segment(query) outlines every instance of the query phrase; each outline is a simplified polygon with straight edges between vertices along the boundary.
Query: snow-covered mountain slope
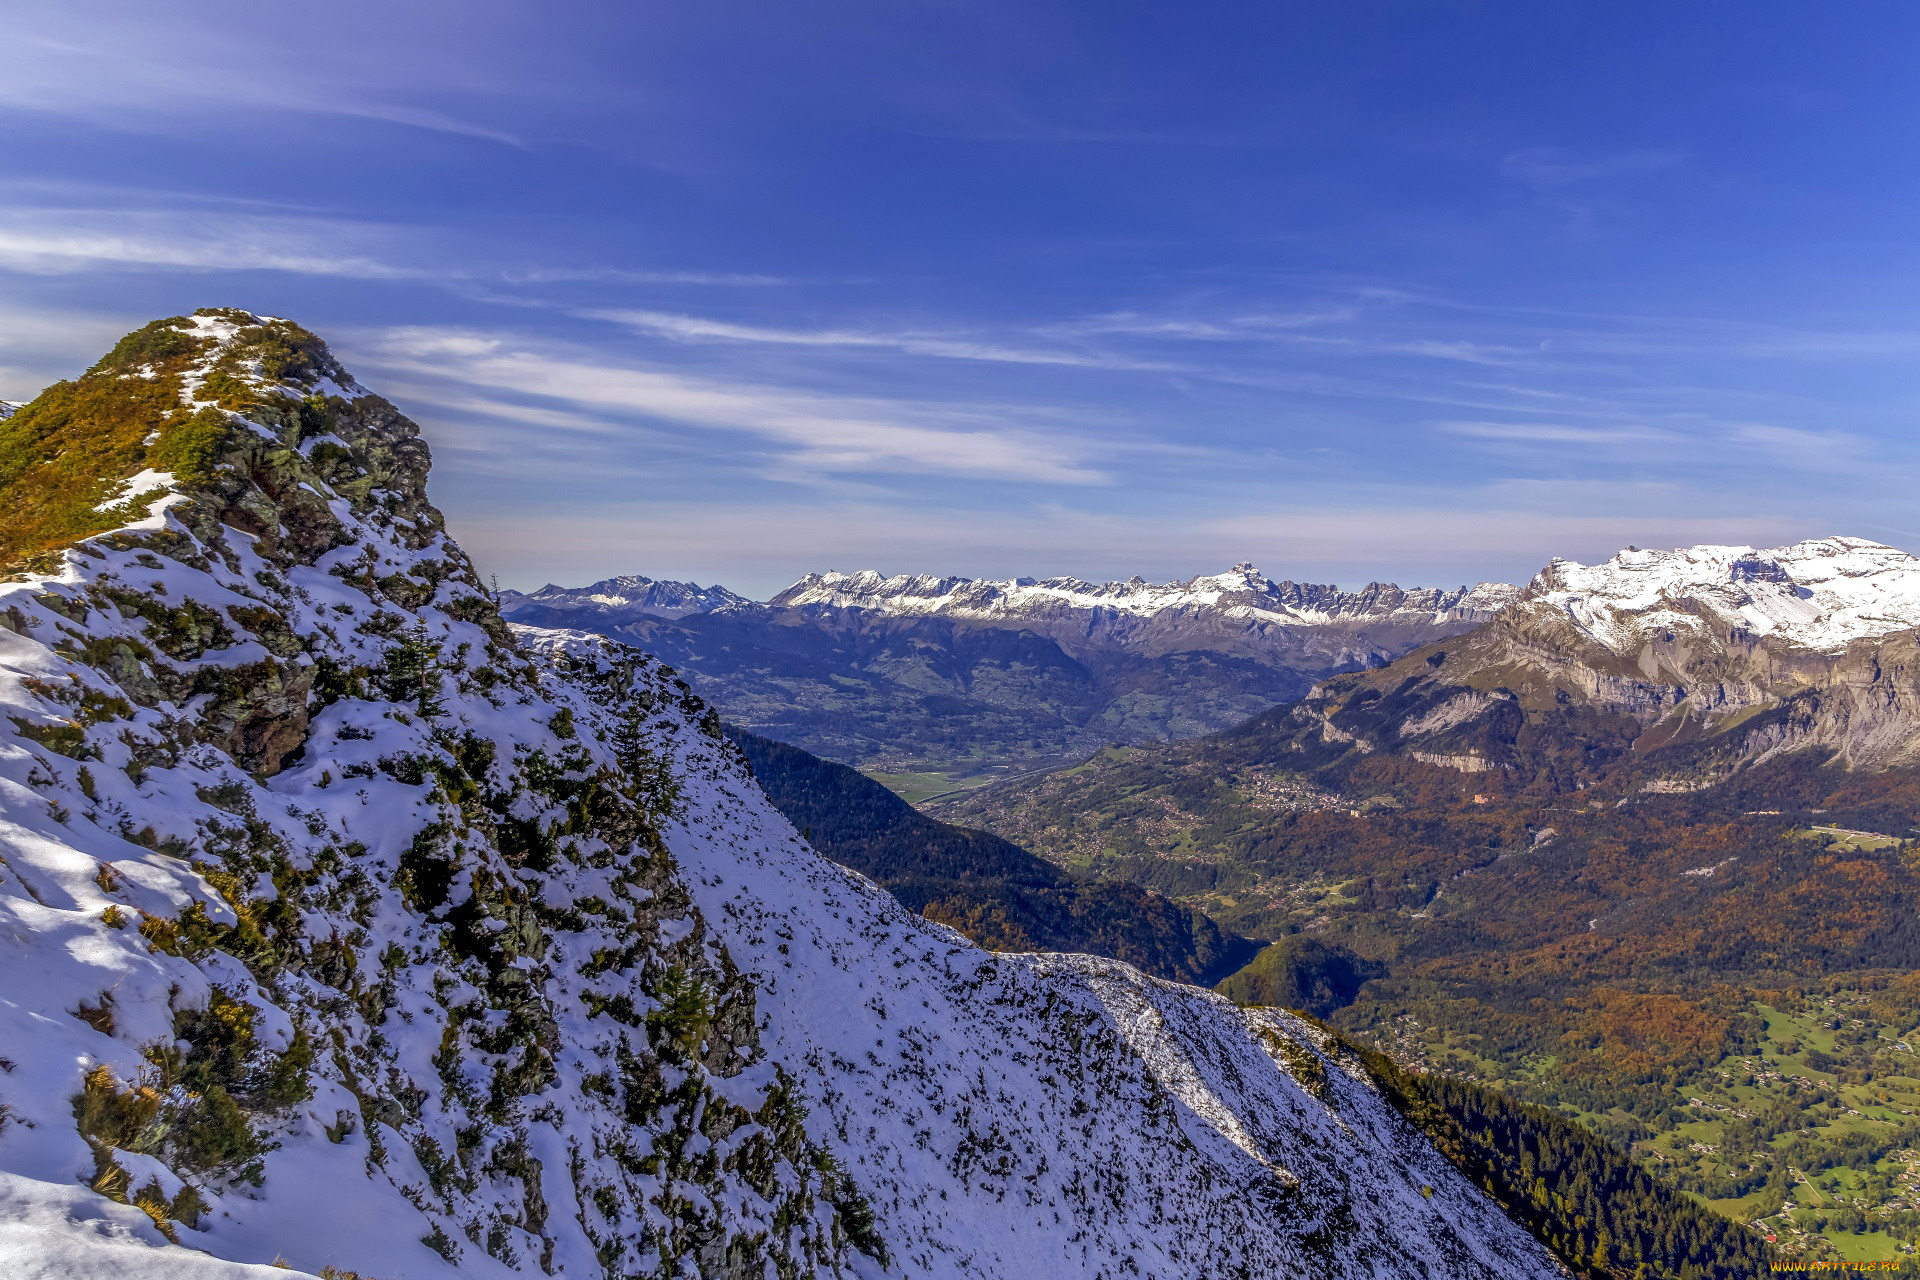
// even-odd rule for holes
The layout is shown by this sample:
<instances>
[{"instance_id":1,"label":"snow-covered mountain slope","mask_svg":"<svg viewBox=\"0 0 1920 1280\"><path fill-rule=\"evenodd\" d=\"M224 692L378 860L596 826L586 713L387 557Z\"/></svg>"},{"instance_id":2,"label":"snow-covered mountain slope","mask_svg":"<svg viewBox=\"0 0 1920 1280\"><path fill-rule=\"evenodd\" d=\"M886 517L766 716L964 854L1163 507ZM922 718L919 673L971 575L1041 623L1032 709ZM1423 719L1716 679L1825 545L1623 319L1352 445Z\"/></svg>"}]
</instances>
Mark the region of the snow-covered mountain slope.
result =
<instances>
[{"instance_id":1,"label":"snow-covered mountain slope","mask_svg":"<svg viewBox=\"0 0 1920 1280\"><path fill-rule=\"evenodd\" d=\"M674 778L642 742L645 707L575 726L568 690L516 648L424 494L427 456L411 423L347 378L310 334L224 312L150 332L137 357L82 380L93 405L186 398L186 415L153 412L140 436L194 468L141 499L150 513L74 547L58 571L0 586L0 693L9 717L0 750L0 1025L0 1171L63 1189L80 1184L153 1215L140 1238L247 1261L291 1260L393 1277L621 1274L810 1274L844 1257L849 1188L800 1129L801 1113L757 1048L750 990L696 912L658 836ZM41 418L69 401L58 396L15 417L64 452L95 422ZM683 723L703 710L662 680L651 712Z\"/></svg>"},{"instance_id":2,"label":"snow-covered mountain slope","mask_svg":"<svg viewBox=\"0 0 1920 1280\"><path fill-rule=\"evenodd\" d=\"M1473 632L1420 649L1377 671L1329 679L1289 712L1272 715L1268 730L1300 735L1297 748L1396 752L1472 773L1492 770L1530 778L1543 767L1569 786L1587 786L1612 768L1627 767L1654 789L1694 788L1781 753L1818 748L1852 767L1879 768L1920 762L1920 558L1862 538L1830 537L1777 548L1702 546L1670 551L1626 550L1598 566L1555 560L1515 602Z\"/></svg>"},{"instance_id":3,"label":"snow-covered mountain slope","mask_svg":"<svg viewBox=\"0 0 1920 1280\"><path fill-rule=\"evenodd\" d=\"M1854 641L1920 625L1920 557L1865 539L1834 536L1771 549L1706 545L1667 551L1630 548L1595 566L1555 559L1527 591L1528 600L1565 612L1584 633L1617 652L1631 651L1656 630L1703 631L1708 620L1780 643L1835 654Z\"/></svg>"},{"instance_id":4,"label":"snow-covered mountain slope","mask_svg":"<svg viewBox=\"0 0 1920 1280\"><path fill-rule=\"evenodd\" d=\"M550 583L530 593L504 591L498 596L502 615L512 618L521 613L546 608L560 608L602 613L611 616L641 615L671 619L752 602L718 584L704 588L695 583L652 579L635 575L624 575L598 581L584 588L566 588Z\"/></svg>"},{"instance_id":5,"label":"snow-covered mountain slope","mask_svg":"<svg viewBox=\"0 0 1920 1280\"><path fill-rule=\"evenodd\" d=\"M759 792L710 711L648 656L575 633L510 634L424 496L427 456L412 425L293 325L229 311L159 322L15 417L2 457L33 484L28 448L57 459L84 445L117 503L56 513L8 545L15 567L0 602L0 1272L83 1280L106 1274L241 1280L274 1260L395 1280L521 1276L813 1277L1555 1276L1557 1266L1401 1121L1355 1067L1304 1024L1090 958L985 954L810 851Z\"/></svg>"},{"instance_id":6,"label":"snow-covered mountain slope","mask_svg":"<svg viewBox=\"0 0 1920 1280\"><path fill-rule=\"evenodd\" d=\"M1483 1199L1452 1182L1450 1169L1387 1108L1359 1070L1303 1021L1276 1010L1240 1011L1215 993L1149 978L1127 965L1090 956L991 954L908 912L876 886L817 857L798 839L721 744L682 732L678 762L687 802L664 833L704 918L718 923L729 953L758 990L770 1054L804 1083L820 1133L868 1195L903 1274L936 1276L1538 1275L1542 1264ZM608 709L628 704L630 674L598 640L575 633L526 631L532 649L549 653Z\"/></svg>"},{"instance_id":7,"label":"snow-covered mountain slope","mask_svg":"<svg viewBox=\"0 0 1920 1280\"><path fill-rule=\"evenodd\" d=\"M769 602L782 607L823 606L1001 622L1056 619L1066 615L1114 615L1149 618L1165 614L1213 614L1242 621L1293 626L1325 626L1342 622L1388 620L1436 625L1487 616L1517 596L1518 587L1489 583L1449 590L1374 583L1353 593L1328 585L1271 580L1250 564L1242 563L1223 573L1155 585L1141 579L1093 584L1072 578L989 580L921 575L884 576L876 571L811 573Z\"/></svg>"},{"instance_id":8,"label":"snow-covered mountain slope","mask_svg":"<svg viewBox=\"0 0 1920 1280\"><path fill-rule=\"evenodd\" d=\"M0 401L0 421L9 418L22 406L16 402Z\"/></svg>"}]
</instances>

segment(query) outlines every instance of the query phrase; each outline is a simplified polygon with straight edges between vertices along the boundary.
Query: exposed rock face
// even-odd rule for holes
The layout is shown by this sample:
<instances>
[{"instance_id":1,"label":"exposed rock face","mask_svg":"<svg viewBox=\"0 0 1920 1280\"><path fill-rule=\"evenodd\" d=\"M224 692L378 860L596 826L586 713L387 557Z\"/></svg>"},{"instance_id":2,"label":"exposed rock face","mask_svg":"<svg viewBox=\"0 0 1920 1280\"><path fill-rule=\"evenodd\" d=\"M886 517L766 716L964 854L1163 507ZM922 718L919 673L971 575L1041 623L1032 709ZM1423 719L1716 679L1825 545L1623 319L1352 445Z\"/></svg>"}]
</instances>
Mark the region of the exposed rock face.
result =
<instances>
[{"instance_id":1,"label":"exposed rock face","mask_svg":"<svg viewBox=\"0 0 1920 1280\"><path fill-rule=\"evenodd\" d=\"M1554 1263L1388 1109L1358 1068L1306 1024L1087 957L994 956L815 855L761 795L711 712L648 656L575 633L510 634L424 496L427 455L410 423L347 377L310 333L238 311L149 325L88 376L21 411L0 466L41 505L0 605L0 1270L59 1279L285 1276L269 1260L390 1277L985 1277L1263 1275L1475 1278L1554 1276ZM82 508L58 504L36 469L89 441L102 467Z\"/></svg>"},{"instance_id":2,"label":"exposed rock face","mask_svg":"<svg viewBox=\"0 0 1920 1280\"><path fill-rule=\"evenodd\" d=\"M137 385L166 379L219 428L187 477L171 474L145 498L152 514L75 546L59 573L0 588L0 669L14 729L0 759L7 835L0 838L0 966L38 991L9 1005L0 1170L16 1200L80 1178L108 1200L59 1211L121 1224L117 1233L263 1262L279 1254L379 1275L613 1274L812 1275L845 1259L858 1194L801 1129L803 1106L760 1046L752 989L697 913L659 835L676 795L664 754L676 733L700 734L702 707L637 653L609 661L629 682L624 706L608 712L517 648L424 494L428 454L410 421L354 384L303 330L226 311L174 322L191 362L170 376L145 365L88 375ZM192 1274L202 1254L180 1249L117 1265L144 1275ZM212 382L241 409L196 398Z\"/></svg>"},{"instance_id":3,"label":"exposed rock face","mask_svg":"<svg viewBox=\"0 0 1920 1280\"><path fill-rule=\"evenodd\" d=\"M1698 547L1672 552L1627 551L1598 567L1558 561L1546 568L1519 599L1474 632L1418 650L1382 670L1328 680L1294 710L1270 717L1299 727L1303 750L1315 741L1368 751L1400 751L1422 760L1468 771L1535 769L1555 743L1553 770L1572 786L1624 762L1656 775L1660 786L1696 785L1784 751L1821 747L1851 767L1872 769L1916 763L1920 751L1920 559L1879 544L1838 536L1776 549Z\"/></svg>"}]
</instances>

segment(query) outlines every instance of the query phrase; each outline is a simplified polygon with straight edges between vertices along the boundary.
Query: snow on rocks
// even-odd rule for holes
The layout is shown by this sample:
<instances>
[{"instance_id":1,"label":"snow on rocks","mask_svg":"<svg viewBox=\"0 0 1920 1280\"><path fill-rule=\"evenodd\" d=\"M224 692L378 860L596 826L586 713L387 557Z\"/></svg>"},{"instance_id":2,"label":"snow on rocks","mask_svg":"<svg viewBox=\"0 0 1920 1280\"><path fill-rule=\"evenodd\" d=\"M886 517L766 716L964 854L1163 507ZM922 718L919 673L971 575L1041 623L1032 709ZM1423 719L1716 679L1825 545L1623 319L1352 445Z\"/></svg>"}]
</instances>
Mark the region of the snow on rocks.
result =
<instances>
[{"instance_id":1,"label":"snow on rocks","mask_svg":"<svg viewBox=\"0 0 1920 1280\"><path fill-rule=\"evenodd\" d=\"M1138 578L1095 585L1075 578L989 580L923 575L884 576L876 571L811 573L769 602L783 606L821 605L915 615L933 615L982 620L1008 620L1036 613L1067 611L1120 613L1146 617L1181 611L1217 611L1256 620L1311 625L1344 619L1392 617L1440 622L1465 615L1490 614L1516 597L1519 588L1490 582L1456 589L1404 588L1376 582L1354 593L1331 586L1271 580L1251 564L1242 563L1223 573L1155 585Z\"/></svg>"},{"instance_id":2,"label":"snow on rocks","mask_svg":"<svg viewBox=\"0 0 1920 1280\"><path fill-rule=\"evenodd\" d=\"M1920 625L1920 557L1865 539L1835 535L1776 548L1704 545L1674 550L1625 549L1597 566L1556 559L1533 581L1528 597L1562 611L1585 633L1616 652L1631 652L1654 631L1698 632L1703 611L1726 626L1801 648L1837 654L1853 641Z\"/></svg>"},{"instance_id":3,"label":"snow on rocks","mask_svg":"<svg viewBox=\"0 0 1920 1280\"><path fill-rule=\"evenodd\" d=\"M853 1174L898 1253L899 1270L863 1272L931 1277L1192 1276L1202 1275L1508 1277L1560 1274L1532 1243L1404 1124L1354 1066L1329 1050L1306 1023L1278 1011L1241 1011L1215 993L1149 978L1126 964L1092 956L993 954L910 912L865 879L817 857L757 789L730 745L679 730L671 746L685 804L664 835L701 911L756 986L768 1052L800 1081L810 1101L809 1129ZM522 629L524 642L578 669L605 663L620 647L584 634ZM603 685L594 696L615 707L625 695Z\"/></svg>"}]
</instances>

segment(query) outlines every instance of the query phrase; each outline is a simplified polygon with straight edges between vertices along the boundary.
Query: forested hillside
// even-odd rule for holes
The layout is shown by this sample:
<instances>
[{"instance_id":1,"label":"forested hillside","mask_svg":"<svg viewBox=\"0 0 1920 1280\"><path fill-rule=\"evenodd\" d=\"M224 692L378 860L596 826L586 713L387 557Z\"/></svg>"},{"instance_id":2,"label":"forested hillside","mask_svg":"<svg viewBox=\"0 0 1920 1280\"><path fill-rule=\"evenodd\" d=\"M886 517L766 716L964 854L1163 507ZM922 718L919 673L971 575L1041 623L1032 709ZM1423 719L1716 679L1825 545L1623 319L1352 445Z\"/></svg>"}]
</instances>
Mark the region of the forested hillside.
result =
<instances>
[{"instance_id":1,"label":"forested hillside","mask_svg":"<svg viewBox=\"0 0 1920 1280\"><path fill-rule=\"evenodd\" d=\"M1772 1255L1761 1235L1701 1206L1639 1167L1624 1151L1550 1109L1515 1101L1490 1088L1460 1078L1407 1071L1377 1051L1362 1048L1356 1054L1392 1103L1425 1132L1460 1170L1553 1249L1575 1274L1587 1279L1706 1280L1760 1275L1771 1270Z\"/></svg>"},{"instance_id":2,"label":"forested hillside","mask_svg":"<svg viewBox=\"0 0 1920 1280\"><path fill-rule=\"evenodd\" d=\"M1332 1020L1410 1064L1465 1074L1577 1117L1731 1215L1766 1222L1785 1243L1818 1253L1822 1233L1859 1256L1886 1256L1920 1237L1912 1124L1920 1118L1920 1064L1913 1051L1914 1008L1893 998L1920 962L1920 779L1903 771L1853 772L1811 754L1783 757L1700 792L1645 792L1644 775L1623 769L1621 784L1561 793L1517 771L1474 773L1386 754L1302 753L1273 726L1277 712L1234 732L1160 751L1110 751L1085 768L972 795L937 811L984 826L1070 867L1149 885L1255 939L1307 936L1384 966ZM1244 999L1260 966L1222 987Z\"/></svg>"}]
</instances>

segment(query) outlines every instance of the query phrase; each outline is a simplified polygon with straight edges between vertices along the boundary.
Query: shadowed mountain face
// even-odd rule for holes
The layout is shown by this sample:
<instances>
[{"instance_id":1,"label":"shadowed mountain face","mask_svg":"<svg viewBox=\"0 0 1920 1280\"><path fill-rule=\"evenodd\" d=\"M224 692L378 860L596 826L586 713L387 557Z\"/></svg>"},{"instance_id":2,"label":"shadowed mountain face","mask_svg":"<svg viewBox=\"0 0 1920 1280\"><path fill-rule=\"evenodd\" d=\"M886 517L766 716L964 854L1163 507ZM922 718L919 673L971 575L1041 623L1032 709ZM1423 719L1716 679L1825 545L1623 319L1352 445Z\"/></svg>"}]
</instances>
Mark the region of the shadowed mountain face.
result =
<instances>
[{"instance_id":1,"label":"shadowed mountain face","mask_svg":"<svg viewBox=\"0 0 1920 1280\"><path fill-rule=\"evenodd\" d=\"M1224 931L1206 917L1128 882L1083 880L996 836L931 820L863 774L792 747L734 729L728 736L744 751L767 798L826 856L877 881L910 909L958 929L982 945L1001 950L1046 950L1112 956L1163 978L1207 985L1241 967L1259 946ZM1260 1002L1307 1008L1297 1001L1268 1000Z\"/></svg>"},{"instance_id":2,"label":"shadowed mountain face","mask_svg":"<svg viewBox=\"0 0 1920 1280\"><path fill-rule=\"evenodd\" d=\"M1105 744L1173 741L1226 727L1277 703L1298 698L1325 674L1379 665L1417 645L1472 627L1505 602L1514 589L1490 584L1448 592L1374 584L1359 592L1268 579L1248 565L1226 573L1157 586L1138 581L1094 585L1071 579L992 581L850 574L812 574L763 605L733 602L689 613L680 602L719 590L669 583L672 607L609 603L621 593L596 587L509 597L503 611L516 622L591 629L658 653L737 724L827 757L873 769L962 771L987 765L1032 763L1080 757Z\"/></svg>"}]
</instances>

